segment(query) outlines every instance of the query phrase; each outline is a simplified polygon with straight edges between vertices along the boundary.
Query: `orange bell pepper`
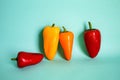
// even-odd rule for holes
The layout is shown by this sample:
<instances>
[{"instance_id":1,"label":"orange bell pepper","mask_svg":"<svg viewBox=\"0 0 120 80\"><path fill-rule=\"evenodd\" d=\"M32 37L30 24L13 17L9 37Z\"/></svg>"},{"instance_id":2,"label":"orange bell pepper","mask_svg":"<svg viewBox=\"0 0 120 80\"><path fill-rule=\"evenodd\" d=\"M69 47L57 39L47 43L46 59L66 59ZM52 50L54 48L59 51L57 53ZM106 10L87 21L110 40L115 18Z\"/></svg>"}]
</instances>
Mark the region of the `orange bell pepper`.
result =
<instances>
[{"instance_id":1,"label":"orange bell pepper","mask_svg":"<svg viewBox=\"0 0 120 80\"><path fill-rule=\"evenodd\" d=\"M64 55L67 61L68 60L69 61L71 59L72 53L73 42L74 36L73 32L67 31L66 31L65 27L63 27L64 31L60 33L59 38L61 46L64 52Z\"/></svg>"},{"instance_id":2,"label":"orange bell pepper","mask_svg":"<svg viewBox=\"0 0 120 80\"><path fill-rule=\"evenodd\" d=\"M46 26L43 31L43 38L44 44L43 42L44 47L44 51L46 56L49 60L53 60L55 55L57 51L59 39L59 36L60 28L56 26L55 25L54 23L52 26Z\"/></svg>"}]
</instances>

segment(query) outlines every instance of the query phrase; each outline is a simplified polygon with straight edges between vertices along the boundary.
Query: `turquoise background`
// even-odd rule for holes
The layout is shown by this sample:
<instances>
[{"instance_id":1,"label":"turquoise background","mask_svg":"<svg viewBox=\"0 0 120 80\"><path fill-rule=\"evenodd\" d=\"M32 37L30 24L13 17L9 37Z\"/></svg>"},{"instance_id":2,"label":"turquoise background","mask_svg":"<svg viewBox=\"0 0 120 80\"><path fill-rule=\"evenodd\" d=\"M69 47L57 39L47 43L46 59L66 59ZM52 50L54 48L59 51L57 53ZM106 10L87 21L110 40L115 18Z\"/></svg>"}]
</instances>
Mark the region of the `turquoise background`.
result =
<instances>
[{"instance_id":1,"label":"turquoise background","mask_svg":"<svg viewBox=\"0 0 120 80\"><path fill-rule=\"evenodd\" d=\"M0 80L120 80L120 41L120 0L0 0ZM23 68L24 69L19 69L16 64L16 62L9 60L13 57L16 57L18 52L20 51L35 52L39 52L43 53L42 40L42 30L46 25L50 25L54 22L57 26L61 26L60 27L64 25L68 30L74 32L75 37L74 41L72 58L71 61L67 61L62 57L60 53L62 53L60 46L59 47L58 51L53 61L50 61L45 58L42 62L36 65ZM85 46L83 40L83 31L88 27L87 22L89 21L93 22L92 23L94 28L98 28L101 32L102 38L101 48L99 54L96 58L92 59L87 56Z\"/></svg>"}]
</instances>

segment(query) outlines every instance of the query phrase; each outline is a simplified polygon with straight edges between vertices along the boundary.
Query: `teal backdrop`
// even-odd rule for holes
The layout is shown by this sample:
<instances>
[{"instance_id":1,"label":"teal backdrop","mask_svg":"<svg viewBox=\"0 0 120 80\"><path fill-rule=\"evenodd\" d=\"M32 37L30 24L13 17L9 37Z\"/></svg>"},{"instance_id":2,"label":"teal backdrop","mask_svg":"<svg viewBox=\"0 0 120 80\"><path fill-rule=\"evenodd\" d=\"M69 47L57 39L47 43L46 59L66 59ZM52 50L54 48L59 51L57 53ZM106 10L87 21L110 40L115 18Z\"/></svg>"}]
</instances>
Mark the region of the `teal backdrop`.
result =
<instances>
[{"instance_id":1,"label":"teal backdrop","mask_svg":"<svg viewBox=\"0 0 120 80\"><path fill-rule=\"evenodd\" d=\"M120 0L0 0L0 80L120 80ZM16 62L9 60L13 57L16 57L19 51L36 52L44 53L43 48L42 29L47 25L51 25L54 23L62 29L62 26L65 26L68 30L73 32L75 37L74 38L74 42L71 61L66 61L63 57L62 55L63 53L60 46L59 47L55 57L54 60L50 61L45 58L44 58L42 62L36 65L23 68L24 69L19 69L17 66ZM92 59L88 56L85 47L83 39L83 33L85 29L88 29L88 24L86 23L90 20L93 25L93 29L94 28L100 29L102 38L101 47L98 55L96 58Z\"/></svg>"}]
</instances>

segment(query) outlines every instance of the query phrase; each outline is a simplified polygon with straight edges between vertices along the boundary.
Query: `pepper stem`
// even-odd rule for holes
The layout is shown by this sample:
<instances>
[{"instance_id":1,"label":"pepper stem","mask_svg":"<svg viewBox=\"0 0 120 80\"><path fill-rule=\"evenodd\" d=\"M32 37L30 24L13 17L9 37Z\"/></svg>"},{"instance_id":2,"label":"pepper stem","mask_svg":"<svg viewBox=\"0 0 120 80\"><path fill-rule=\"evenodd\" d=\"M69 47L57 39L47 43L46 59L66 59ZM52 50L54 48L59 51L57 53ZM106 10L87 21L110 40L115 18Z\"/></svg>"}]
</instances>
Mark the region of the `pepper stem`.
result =
<instances>
[{"instance_id":1,"label":"pepper stem","mask_svg":"<svg viewBox=\"0 0 120 80\"><path fill-rule=\"evenodd\" d=\"M56 25L53 23L52 26L53 27Z\"/></svg>"},{"instance_id":2,"label":"pepper stem","mask_svg":"<svg viewBox=\"0 0 120 80\"><path fill-rule=\"evenodd\" d=\"M92 29L92 25L91 22L88 22L89 26L90 31Z\"/></svg>"},{"instance_id":3,"label":"pepper stem","mask_svg":"<svg viewBox=\"0 0 120 80\"><path fill-rule=\"evenodd\" d=\"M63 26L61 27L65 30L62 32L67 32L66 28Z\"/></svg>"},{"instance_id":4,"label":"pepper stem","mask_svg":"<svg viewBox=\"0 0 120 80\"><path fill-rule=\"evenodd\" d=\"M16 60L17 62L17 58L12 58L10 59L15 61Z\"/></svg>"}]
</instances>

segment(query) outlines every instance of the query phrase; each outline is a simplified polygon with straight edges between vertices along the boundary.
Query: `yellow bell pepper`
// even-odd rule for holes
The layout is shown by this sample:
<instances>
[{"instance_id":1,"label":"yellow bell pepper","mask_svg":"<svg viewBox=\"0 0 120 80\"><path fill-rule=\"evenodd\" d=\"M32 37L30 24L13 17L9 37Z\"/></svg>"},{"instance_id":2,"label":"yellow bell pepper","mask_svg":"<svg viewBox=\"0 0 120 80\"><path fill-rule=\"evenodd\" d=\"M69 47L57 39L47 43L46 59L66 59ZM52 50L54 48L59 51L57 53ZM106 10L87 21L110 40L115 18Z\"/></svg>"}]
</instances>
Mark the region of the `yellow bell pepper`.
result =
<instances>
[{"instance_id":1,"label":"yellow bell pepper","mask_svg":"<svg viewBox=\"0 0 120 80\"><path fill-rule=\"evenodd\" d=\"M43 38L44 44L43 42L44 48L44 52L46 56L49 60L53 60L55 55L56 55L57 50L58 46L59 38L60 28L56 26L55 25L54 23L52 26L46 26L43 31Z\"/></svg>"}]
</instances>

